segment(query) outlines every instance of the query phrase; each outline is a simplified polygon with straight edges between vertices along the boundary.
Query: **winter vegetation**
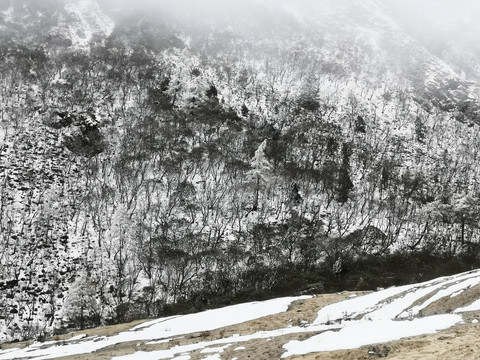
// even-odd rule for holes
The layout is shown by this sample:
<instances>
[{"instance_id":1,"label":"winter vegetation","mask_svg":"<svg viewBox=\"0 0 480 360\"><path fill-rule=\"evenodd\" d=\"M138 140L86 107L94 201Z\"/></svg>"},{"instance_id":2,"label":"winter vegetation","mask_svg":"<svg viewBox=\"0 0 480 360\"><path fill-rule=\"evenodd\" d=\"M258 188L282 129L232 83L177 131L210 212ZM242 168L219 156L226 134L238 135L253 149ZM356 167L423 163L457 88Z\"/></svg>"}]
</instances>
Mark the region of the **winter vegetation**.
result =
<instances>
[{"instance_id":1,"label":"winter vegetation","mask_svg":"<svg viewBox=\"0 0 480 360\"><path fill-rule=\"evenodd\" d=\"M480 62L457 57L464 44L451 40L440 48L424 45L431 40L418 37L415 29L389 1L249 1L248 7L209 0L202 7L181 1L170 7L157 6L131 12L122 1L1 0L0 13L0 342L17 341L78 329L167 316L274 297L406 285L479 267L480 213L480 170L476 165L480 150ZM459 317L450 314L442 324L450 327ZM296 353L294 344L286 345L287 352Z\"/></svg>"}]
</instances>

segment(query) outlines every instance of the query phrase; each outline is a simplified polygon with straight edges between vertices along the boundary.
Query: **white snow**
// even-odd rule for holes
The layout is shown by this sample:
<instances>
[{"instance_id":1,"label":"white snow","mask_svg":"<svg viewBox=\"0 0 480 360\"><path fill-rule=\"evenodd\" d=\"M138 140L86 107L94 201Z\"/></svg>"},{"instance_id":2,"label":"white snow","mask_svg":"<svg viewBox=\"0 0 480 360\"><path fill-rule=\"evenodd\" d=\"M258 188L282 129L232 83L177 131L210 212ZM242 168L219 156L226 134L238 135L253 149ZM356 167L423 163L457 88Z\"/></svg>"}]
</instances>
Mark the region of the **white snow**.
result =
<instances>
[{"instance_id":1,"label":"white snow","mask_svg":"<svg viewBox=\"0 0 480 360\"><path fill-rule=\"evenodd\" d=\"M463 281L458 282L453 285L439 291L435 295L431 297L421 305L412 308L413 314L417 314L421 310L425 308L432 303L444 297L451 297L455 294L459 295L459 291L462 292L467 289L480 283L480 278L475 275L474 276Z\"/></svg>"},{"instance_id":2,"label":"white snow","mask_svg":"<svg viewBox=\"0 0 480 360\"><path fill-rule=\"evenodd\" d=\"M480 271L471 272L437 279L423 283L387 289L359 297L351 297L344 301L326 306L319 311L317 319L311 324L296 326L289 325L283 328L243 335L235 334L226 338L174 346L167 349L149 352L141 351L128 355L115 357L114 360L159 360L164 359L189 360L192 352L199 351L204 356L201 360L218 360L225 349L234 345L257 339L267 340L286 335L304 333L317 334L303 341L291 341L284 345L285 352L282 357L325 351L356 348L360 346L390 341L408 337L434 333L462 322L461 314L449 314L415 318L414 315L437 300L450 297L478 284L480 280ZM150 321L134 327L127 331L111 337L86 337L82 334L63 342L35 343L26 348L0 351L0 360L5 359L28 358L32 360L48 359L65 356L88 353L123 342L149 340L148 344L166 343L181 338L183 334L213 330L285 311L293 301L310 298L310 296L280 298L262 302L255 302L237 305L181 316L172 316ZM454 313L480 309L480 299L467 307L458 309ZM234 351L245 350L244 346L237 346ZM412 306L426 296L426 300L418 305Z\"/></svg>"},{"instance_id":3,"label":"white snow","mask_svg":"<svg viewBox=\"0 0 480 360\"><path fill-rule=\"evenodd\" d=\"M414 315L434 301L444 296L448 296L462 288L468 288L480 282L479 271L460 274L455 276L444 277L426 282L417 284L398 287L394 287L363 296L346 300L341 302L329 305L320 310L314 324L324 324L341 320L346 317L351 318L362 316L366 319L371 320L377 320L401 318L407 317L410 313L408 310L416 301L429 294L434 292L443 287L437 294L432 296L433 301L428 300L421 305L412 308L410 312Z\"/></svg>"},{"instance_id":4,"label":"white snow","mask_svg":"<svg viewBox=\"0 0 480 360\"><path fill-rule=\"evenodd\" d=\"M221 360L221 356L218 354L214 354L216 355L210 355L206 357L202 358L202 360Z\"/></svg>"},{"instance_id":5,"label":"white snow","mask_svg":"<svg viewBox=\"0 0 480 360\"><path fill-rule=\"evenodd\" d=\"M454 311L455 313L459 313L473 311L480 311L480 299L473 302L473 303L465 307L459 308Z\"/></svg>"},{"instance_id":6,"label":"white snow","mask_svg":"<svg viewBox=\"0 0 480 360\"><path fill-rule=\"evenodd\" d=\"M167 318L158 319L141 325L132 329L133 330L142 331L142 339L150 339L161 338L167 336L169 337L192 332L207 331L235 324L286 311L290 303L296 300L311 298L308 296L303 296L301 297L289 297L259 302L248 303L230 306L218 309L210 310L199 313Z\"/></svg>"},{"instance_id":7,"label":"white snow","mask_svg":"<svg viewBox=\"0 0 480 360\"><path fill-rule=\"evenodd\" d=\"M37 343L23 349L17 349L8 353L0 351L0 360L27 357L33 360L48 359L64 356L90 353L111 345L131 341L171 338L186 333L208 331L279 313L286 311L293 301L310 298L310 296L301 296L299 297L288 297L259 302L240 304L193 314L163 318L146 323L114 336L107 337L100 341L96 339L87 339L82 342L40 349L36 347L44 345ZM190 350L170 352L169 358ZM62 345L62 341L56 344Z\"/></svg>"},{"instance_id":8,"label":"white snow","mask_svg":"<svg viewBox=\"0 0 480 360\"><path fill-rule=\"evenodd\" d=\"M453 298L459 295L463 292L464 292L464 289L462 289L458 291L453 293L453 294L450 295L450 298Z\"/></svg>"},{"instance_id":9,"label":"white snow","mask_svg":"<svg viewBox=\"0 0 480 360\"><path fill-rule=\"evenodd\" d=\"M181 356L173 358L172 360L189 360L192 358L188 355L181 355Z\"/></svg>"},{"instance_id":10,"label":"white snow","mask_svg":"<svg viewBox=\"0 0 480 360\"><path fill-rule=\"evenodd\" d=\"M84 338L88 336L85 334L80 334L78 335L68 339L67 341L71 342L79 340Z\"/></svg>"},{"instance_id":11,"label":"white snow","mask_svg":"<svg viewBox=\"0 0 480 360\"><path fill-rule=\"evenodd\" d=\"M202 351L201 349L201 353L222 353L224 350L225 349L231 346L231 344L227 344L227 345L219 347L209 348L204 348Z\"/></svg>"},{"instance_id":12,"label":"white snow","mask_svg":"<svg viewBox=\"0 0 480 360\"><path fill-rule=\"evenodd\" d=\"M337 325L335 331L328 331L303 341L292 341L284 345L286 352L283 357L306 354L312 352L326 351L355 348L364 345L395 340L406 337L435 332L452 326L462 321L462 317L458 315L440 315L427 317L419 319L411 319L421 310L435 301L476 285L480 282L479 270L453 276L445 277L418 284L391 288L364 296L350 299L324 307L318 313L314 326L333 323ZM480 300L469 307L455 310L456 312L480 310ZM413 304L427 295L432 295L420 305L413 306ZM359 318L362 320L350 321L345 320Z\"/></svg>"},{"instance_id":13,"label":"white snow","mask_svg":"<svg viewBox=\"0 0 480 360\"><path fill-rule=\"evenodd\" d=\"M75 25L70 24L68 28L69 36L75 46L82 47L86 46L94 34L99 33L108 36L113 31L114 25L113 21L102 12L96 2L91 0L81 0L65 5L65 10L77 20Z\"/></svg>"},{"instance_id":14,"label":"white snow","mask_svg":"<svg viewBox=\"0 0 480 360\"><path fill-rule=\"evenodd\" d=\"M148 352L144 352L140 351L130 355L122 356L113 358L112 360L135 360L139 359L144 360L154 360L169 359L179 354L181 354L224 344L228 344L230 346L231 344L245 342L257 339L267 339L291 334L332 330L336 326L320 325L319 326L306 328L298 327L291 327L268 331L260 331L253 334L238 336L240 335L233 335L227 338L204 342L173 347L167 350L163 350Z\"/></svg>"},{"instance_id":15,"label":"white snow","mask_svg":"<svg viewBox=\"0 0 480 360\"><path fill-rule=\"evenodd\" d=\"M343 328L339 331L328 331L310 338L304 341L291 341L283 346L287 350L282 356L282 358L295 355L303 355L313 352L330 351L344 349L351 349L366 345L396 340L405 337L415 336L424 334L435 333L436 331L448 328L458 323L462 320L461 316L455 315L439 315L408 321L398 321L388 320L368 321L364 320L354 322Z\"/></svg>"},{"instance_id":16,"label":"white snow","mask_svg":"<svg viewBox=\"0 0 480 360\"><path fill-rule=\"evenodd\" d=\"M378 292L355 298L329 305L321 309L318 313L317 319L315 320L313 324L323 324L342 319L345 313L349 315L366 312L366 309L373 308L378 303L383 300L401 293L409 289L412 286L404 286L396 288L391 288Z\"/></svg>"}]
</instances>

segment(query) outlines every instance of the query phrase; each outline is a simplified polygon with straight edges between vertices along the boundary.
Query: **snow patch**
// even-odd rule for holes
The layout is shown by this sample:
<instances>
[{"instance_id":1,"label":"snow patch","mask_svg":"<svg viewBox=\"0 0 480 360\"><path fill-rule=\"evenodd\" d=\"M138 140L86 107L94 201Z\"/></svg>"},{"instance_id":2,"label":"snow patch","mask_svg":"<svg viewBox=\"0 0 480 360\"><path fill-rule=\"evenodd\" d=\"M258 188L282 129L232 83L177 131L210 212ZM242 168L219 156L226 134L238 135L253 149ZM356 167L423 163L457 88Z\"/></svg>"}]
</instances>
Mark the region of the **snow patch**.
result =
<instances>
[{"instance_id":1,"label":"snow patch","mask_svg":"<svg viewBox=\"0 0 480 360\"><path fill-rule=\"evenodd\" d=\"M218 354L214 354L216 355L210 355L206 357L202 358L202 360L221 360L221 356Z\"/></svg>"},{"instance_id":2,"label":"snow patch","mask_svg":"<svg viewBox=\"0 0 480 360\"><path fill-rule=\"evenodd\" d=\"M225 351L223 350L231 346L231 344L227 344L227 345L219 347L209 348L204 348L204 349L199 352L201 353L221 353Z\"/></svg>"},{"instance_id":3,"label":"snow patch","mask_svg":"<svg viewBox=\"0 0 480 360\"><path fill-rule=\"evenodd\" d=\"M164 343L166 338L171 338L182 334L212 330L287 311L288 307L293 301L311 298L310 296L301 296L299 297L288 297L259 302L240 304L193 314L163 318L146 323L114 336L108 337L101 340L89 338L80 343L70 343L65 345L39 349L32 345L22 349L16 349L9 352L0 351L0 360L27 357L32 360L49 359L59 357L90 353L106 347L125 342L145 340L160 339L160 343ZM163 351L155 355L152 359L171 358L177 355L214 345L224 345L240 341L242 337L237 336L233 339L223 339L219 342L202 343L183 346L177 346L171 349ZM125 359L150 359L149 355L157 352L147 353L139 352L132 355L118 358ZM64 342L52 342L52 345L60 344ZM270 334L260 336L270 337Z\"/></svg>"},{"instance_id":4,"label":"snow patch","mask_svg":"<svg viewBox=\"0 0 480 360\"><path fill-rule=\"evenodd\" d=\"M406 337L430 334L450 327L458 323L462 320L461 316L455 315L439 315L408 321L396 321L390 320L368 321L363 320L355 322L336 332L332 331L328 331L303 341L291 341L283 346L287 351L281 356L284 358L295 355L302 355L314 352L330 351L346 349L352 349L366 345L391 341Z\"/></svg>"},{"instance_id":5,"label":"snow patch","mask_svg":"<svg viewBox=\"0 0 480 360\"><path fill-rule=\"evenodd\" d=\"M473 303L465 307L459 308L454 311L454 313L458 313L474 311L480 311L480 299L473 302Z\"/></svg>"},{"instance_id":6,"label":"snow patch","mask_svg":"<svg viewBox=\"0 0 480 360\"><path fill-rule=\"evenodd\" d=\"M215 340L206 342L202 342L180 346L176 346L169 349L149 352L139 352L129 355L116 357L111 360L135 360L139 359L146 360L151 360L170 359L178 354L182 354L187 352L191 352L213 346L225 344L232 345L230 344L245 342L258 339L267 339L292 334L332 330L336 326L320 325L319 326L306 328L298 327L291 327L268 331L261 331L253 334L240 336L234 335L228 338ZM243 346L236 349L245 349Z\"/></svg>"},{"instance_id":7,"label":"snow patch","mask_svg":"<svg viewBox=\"0 0 480 360\"><path fill-rule=\"evenodd\" d=\"M188 355L181 355L181 356L173 358L172 360L189 360L192 358Z\"/></svg>"},{"instance_id":8,"label":"snow patch","mask_svg":"<svg viewBox=\"0 0 480 360\"><path fill-rule=\"evenodd\" d=\"M313 352L330 351L355 348L365 345L397 340L401 338L433 333L445 329L462 322L462 316L455 314L439 315L422 318L414 318L420 311L435 301L452 295L463 289L467 289L478 284L480 280L479 270L453 276L445 277L418 284L391 288L360 297L350 299L324 307L318 312L318 316L313 325L318 326L325 324L337 325L335 331L328 331L303 341L291 341L283 346L287 350L282 357L286 357L294 355L302 355ZM468 307L455 310L456 313L466 311L480 310L480 299ZM413 304L431 293L429 298L420 305L414 307ZM350 321L357 318L362 320Z\"/></svg>"}]
</instances>

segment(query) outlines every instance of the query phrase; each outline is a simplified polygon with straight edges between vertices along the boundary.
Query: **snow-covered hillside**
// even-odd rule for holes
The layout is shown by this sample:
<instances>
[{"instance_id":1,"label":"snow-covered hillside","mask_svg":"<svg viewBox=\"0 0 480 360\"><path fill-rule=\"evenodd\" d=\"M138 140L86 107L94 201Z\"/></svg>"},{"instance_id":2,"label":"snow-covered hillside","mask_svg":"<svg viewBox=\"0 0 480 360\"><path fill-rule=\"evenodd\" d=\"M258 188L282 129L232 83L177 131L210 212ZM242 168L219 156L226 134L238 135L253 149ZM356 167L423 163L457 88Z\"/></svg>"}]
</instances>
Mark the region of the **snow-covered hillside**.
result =
<instances>
[{"instance_id":1,"label":"snow-covered hillside","mask_svg":"<svg viewBox=\"0 0 480 360\"><path fill-rule=\"evenodd\" d=\"M316 297L307 296L292 298L282 298L261 302L241 304L195 314L169 317L146 322L112 336L91 336L80 333L60 341L37 342L22 348L11 348L0 352L0 359L53 359L71 355L93 354L105 356L105 349L122 348L127 355L111 356L114 360L130 360L189 359L203 353L203 359L233 359L233 355L225 354L228 349L239 357L247 343L258 340L284 339L282 358L311 353L349 349L432 333L466 323L461 316L466 313L480 314L480 270L470 272L417 284L391 288L360 296L351 293L346 300L317 308L316 319L310 323L304 319L296 325L291 323L294 315L306 310L305 303L316 301ZM261 323L276 322L276 317L282 317L284 324L274 329L262 330ZM243 328L240 333L223 336L230 329L242 324ZM200 334L218 330L208 341ZM148 345L150 350L134 351L138 347L143 348ZM294 340L301 336L304 340ZM154 350L156 346L163 350Z\"/></svg>"},{"instance_id":2,"label":"snow-covered hillside","mask_svg":"<svg viewBox=\"0 0 480 360\"><path fill-rule=\"evenodd\" d=\"M83 0L79 1L69 0L53 0L37 2L5 0L2 4L5 8L0 14L0 27L3 31L4 43L17 40L38 45L55 45L87 50L87 45L94 35L100 38L105 38L113 31L114 23L101 9L96 0Z\"/></svg>"},{"instance_id":3,"label":"snow-covered hillside","mask_svg":"<svg viewBox=\"0 0 480 360\"><path fill-rule=\"evenodd\" d=\"M19 341L72 329L100 326L271 297L348 289L363 290L417 282L479 267L480 219L480 140L478 84L428 48L377 0L247 1L248 5L212 0L189 6L186 1L164 9L162 5L129 11L128 1L6 0L1 2L0 91L0 342ZM118 19L114 25L106 12Z\"/></svg>"},{"instance_id":4,"label":"snow-covered hillside","mask_svg":"<svg viewBox=\"0 0 480 360\"><path fill-rule=\"evenodd\" d=\"M63 27L66 32L68 37L72 40L73 45L79 47L86 47L94 34L102 37L109 36L113 30L114 24L112 20L102 12L100 7L95 0L83 0L81 1L73 1L65 5L65 10L73 19L66 20L64 24L60 24L60 27Z\"/></svg>"}]
</instances>

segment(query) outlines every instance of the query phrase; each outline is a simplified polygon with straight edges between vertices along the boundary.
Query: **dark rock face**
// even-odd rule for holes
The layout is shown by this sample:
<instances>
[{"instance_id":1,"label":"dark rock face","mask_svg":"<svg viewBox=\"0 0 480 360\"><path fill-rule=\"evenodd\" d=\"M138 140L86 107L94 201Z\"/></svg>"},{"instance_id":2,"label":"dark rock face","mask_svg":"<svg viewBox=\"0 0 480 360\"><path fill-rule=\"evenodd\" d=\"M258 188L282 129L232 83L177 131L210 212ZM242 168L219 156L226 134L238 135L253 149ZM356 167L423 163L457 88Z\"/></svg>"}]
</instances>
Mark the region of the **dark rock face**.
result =
<instances>
[{"instance_id":1,"label":"dark rock face","mask_svg":"<svg viewBox=\"0 0 480 360\"><path fill-rule=\"evenodd\" d=\"M67 127L73 124L73 123L75 119L73 115L66 111L61 112L59 111L54 111L51 117L51 118L46 121L47 125L55 129L59 129Z\"/></svg>"},{"instance_id":2,"label":"dark rock face","mask_svg":"<svg viewBox=\"0 0 480 360\"><path fill-rule=\"evenodd\" d=\"M52 112L51 116L45 120L46 125L54 129L65 131L63 145L74 154L78 156L83 156L89 158L97 155L101 153L105 150L105 143L104 138L99 128L95 115L87 112L83 113L56 110Z\"/></svg>"},{"instance_id":3,"label":"dark rock face","mask_svg":"<svg viewBox=\"0 0 480 360\"><path fill-rule=\"evenodd\" d=\"M105 144L103 136L100 131L96 126L81 126L74 134L66 137L64 141L66 148L76 155L80 156L91 157L95 156L101 153L105 150Z\"/></svg>"}]
</instances>

